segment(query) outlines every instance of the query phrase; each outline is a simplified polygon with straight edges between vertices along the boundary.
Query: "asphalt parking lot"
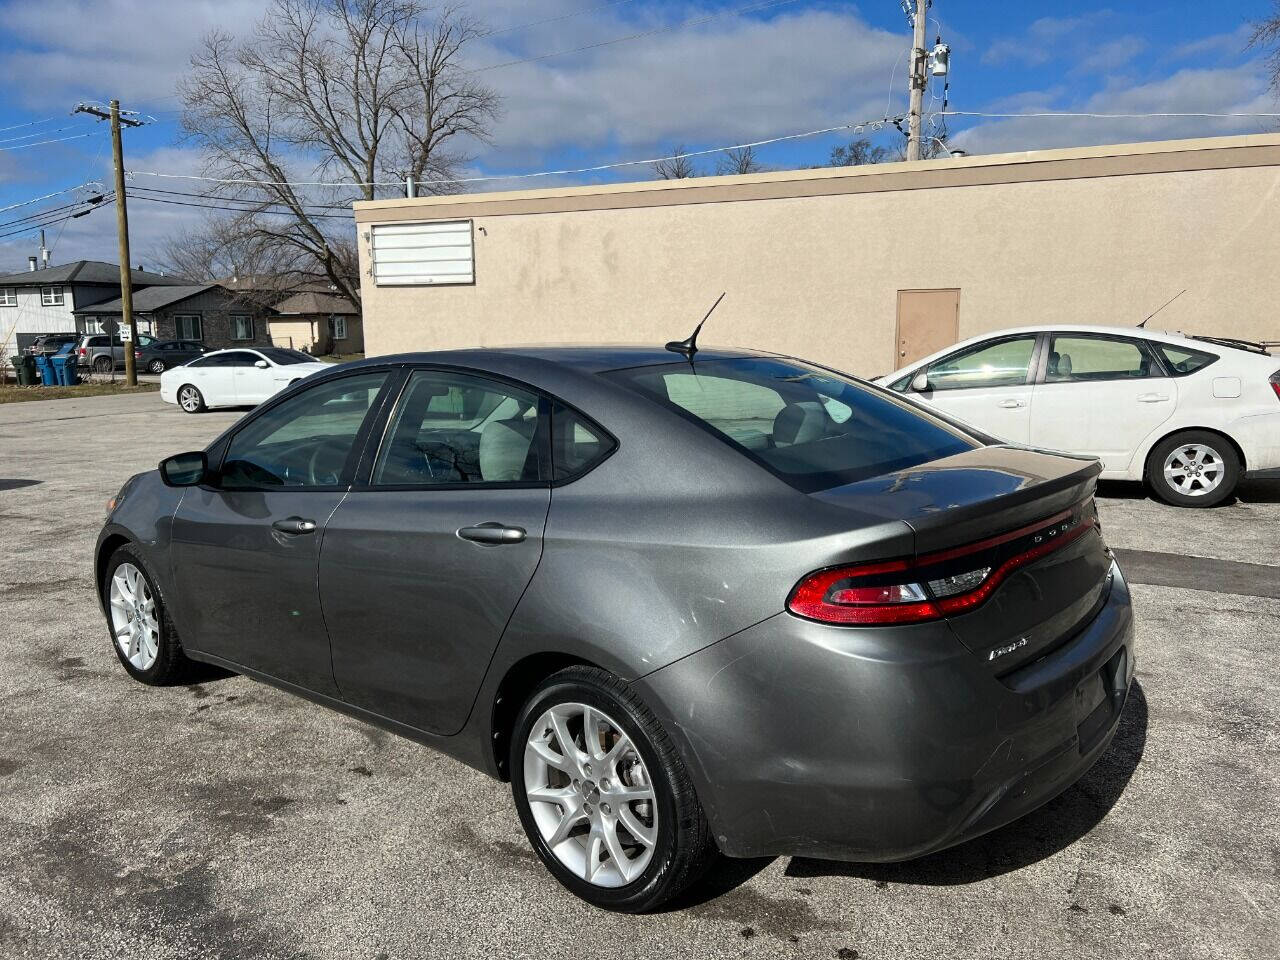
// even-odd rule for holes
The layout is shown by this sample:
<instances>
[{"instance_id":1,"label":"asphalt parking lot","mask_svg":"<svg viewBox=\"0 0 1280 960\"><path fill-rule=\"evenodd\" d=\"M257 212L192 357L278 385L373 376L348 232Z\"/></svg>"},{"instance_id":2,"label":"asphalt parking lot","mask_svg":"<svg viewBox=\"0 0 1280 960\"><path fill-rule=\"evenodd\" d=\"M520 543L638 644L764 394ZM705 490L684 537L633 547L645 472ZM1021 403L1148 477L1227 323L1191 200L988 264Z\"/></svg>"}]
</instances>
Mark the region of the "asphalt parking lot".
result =
<instances>
[{"instance_id":1,"label":"asphalt parking lot","mask_svg":"<svg viewBox=\"0 0 1280 960\"><path fill-rule=\"evenodd\" d=\"M881 867L791 859L725 863L679 909L640 918L596 912L557 887L525 843L506 786L414 744L236 676L168 690L135 685L117 664L94 596L90 556L107 500L129 476L178 451L201 447L240 414L188 416L151 395L0 405L0 944L0 957L258 958L607 957L1276 957L1280 947L1280 484L1248 483L1236 504L1210 511L1182 511L1153 502L1126 485L1102 490L1103 529L1132 581L1138 619L1138 680L1114 745L1084 780L1042 810L992 835L918 862Z\"/></svg>"}]
</instances>

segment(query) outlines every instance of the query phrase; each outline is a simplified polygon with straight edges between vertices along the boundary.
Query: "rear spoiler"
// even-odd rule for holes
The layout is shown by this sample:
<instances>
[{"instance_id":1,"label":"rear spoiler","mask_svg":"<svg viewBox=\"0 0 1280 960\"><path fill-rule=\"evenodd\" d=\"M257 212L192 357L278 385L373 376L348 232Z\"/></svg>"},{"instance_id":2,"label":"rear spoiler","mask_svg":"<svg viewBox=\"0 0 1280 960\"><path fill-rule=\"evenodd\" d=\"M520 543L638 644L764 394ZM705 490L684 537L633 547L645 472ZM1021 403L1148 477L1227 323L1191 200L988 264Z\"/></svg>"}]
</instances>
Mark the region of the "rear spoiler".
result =
<instances>
[{"instance_id":1,"label":"rear spoiler","mask_svg":"<svg viewBox=\"0 0 1280 960\"><path fill-rule=\"evenodd\" d=\"M1280 343L1268 342L1258 342L1240 339L1189 334L1189 338L1194 340L1241 350L1266 356L1270 356L1268 348L1280 346Z\"/></svg>"}]
</instances>

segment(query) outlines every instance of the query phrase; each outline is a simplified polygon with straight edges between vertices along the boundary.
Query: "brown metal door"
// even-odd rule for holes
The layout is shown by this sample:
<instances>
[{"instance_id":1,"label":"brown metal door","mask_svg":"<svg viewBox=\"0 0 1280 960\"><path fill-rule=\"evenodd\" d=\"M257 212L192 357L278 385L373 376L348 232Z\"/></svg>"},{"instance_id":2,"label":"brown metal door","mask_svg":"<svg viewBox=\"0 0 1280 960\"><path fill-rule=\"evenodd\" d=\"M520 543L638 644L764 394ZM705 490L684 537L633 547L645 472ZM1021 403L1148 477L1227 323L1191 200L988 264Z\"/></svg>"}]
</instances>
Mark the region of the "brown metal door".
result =
<instances>
[{"instance_id":1,"label":"brown metal door","mask_svg":"<svg viewBox=\"0 0 1280 960\"><path fill-rule=\"evenodd\" d=\"M960 289L937 289L933 290L898 290L897 313L897 332L895 368L900 368L953 344L958 341L958 317Z\"/></svg>"}]
</instances>

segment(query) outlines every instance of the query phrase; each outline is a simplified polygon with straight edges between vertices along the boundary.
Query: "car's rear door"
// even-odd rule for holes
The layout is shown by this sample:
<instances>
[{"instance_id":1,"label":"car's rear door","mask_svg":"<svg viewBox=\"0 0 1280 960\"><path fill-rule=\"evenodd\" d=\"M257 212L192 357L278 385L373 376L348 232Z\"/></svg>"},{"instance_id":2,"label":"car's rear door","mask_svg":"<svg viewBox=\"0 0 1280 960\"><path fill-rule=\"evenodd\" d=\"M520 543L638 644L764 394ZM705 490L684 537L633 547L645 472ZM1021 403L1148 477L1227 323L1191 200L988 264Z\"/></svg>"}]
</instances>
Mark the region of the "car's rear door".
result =
<instances>
[{"instance_id":1,"label":"car's rear door","mask_svg":"<svg viewBox=\"0 0 1280 960\"><path fill-rule=\"evenodd\" d=\"M382 436L372 445L356 485L328 521L320 557L319 588L333 653L333 672L344 700L409 726L439 734L453 734L463 726L497 644L540 559L550 497L545 401L528 388L469 371L415 368L408 377Z\"/></svg>"},{"instance_id":2,"label":"car's rear door","mask_svg":"<svg viewBox=\"0 0 1280 960\"><path fill-rule=\"evenodd\" d=\"M1099 457L1107 473L1125 472L1142 441L1172 415L1177 405L1177 384L1146 341L1131 337L1071 332L1051 333L1042 363L1043 373L1034 389L1031 417L1030 442L1039 447Z\"/></svg>"},{"instance_id":3,"label":"car's rear door","mask_svg":"<svg viewBox=\"0 0 1280 960\"><path fill-rule=\"evenodd\" d=\"M192 649L317 692L335 695L328 640L316 586L317 568L325 524L346 493L368 434L394 374L385 369L359 371L314 385L249 418L223 445L216 484L187 489L173 519L172 550L175 618L184 642Z\"/></svg>"},{"instance_id":4,"label":"car's rear door","mask_svg":"<svg viewBox=\"0 0 1280 960\"><path fill-rule=\"evenodd\" d=\"M964 348L931 364L927 369L928 389L914 395L947 413L998 437L1015 442L1028 441L1033 396L1032 383L1038 336L1034 333L1000 337Z\"/></svg>"}]
</instances>

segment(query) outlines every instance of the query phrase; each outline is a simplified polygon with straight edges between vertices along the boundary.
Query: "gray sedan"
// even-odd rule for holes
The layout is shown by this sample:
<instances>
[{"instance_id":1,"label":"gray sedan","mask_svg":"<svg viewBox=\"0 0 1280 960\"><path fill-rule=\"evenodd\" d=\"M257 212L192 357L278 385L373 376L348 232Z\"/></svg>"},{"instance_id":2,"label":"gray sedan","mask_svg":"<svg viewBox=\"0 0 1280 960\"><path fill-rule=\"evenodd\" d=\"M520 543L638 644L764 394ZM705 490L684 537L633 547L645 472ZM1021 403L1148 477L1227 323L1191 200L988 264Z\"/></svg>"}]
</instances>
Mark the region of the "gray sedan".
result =
<instances>
[{"instance_id":1,"label":"gray sedan","mask_svg":"<svg viewBox=\"0 0 1280 960\"><path fill-rule=\"evenodd\" d=\"M1006 445L890 392L806 362L746 351L681 350L656 348L537 348L417 354L348 363L289 388L240 421L205 450L177 456L130 480L115 499L95 551L97 581L115 652L132 678L153 685L192 679L195 660L236 671L439 749L511 785L524 833L553 876L587 902L619 911L653 910L693 883L713 858L790 854L867 861L911 859L983 834L1043 804L1076 781L1110 744L1134 674L1133 623L1128 589L1100 535L1093 499L1098 463Z\"/></svg>"}]
</instances>

